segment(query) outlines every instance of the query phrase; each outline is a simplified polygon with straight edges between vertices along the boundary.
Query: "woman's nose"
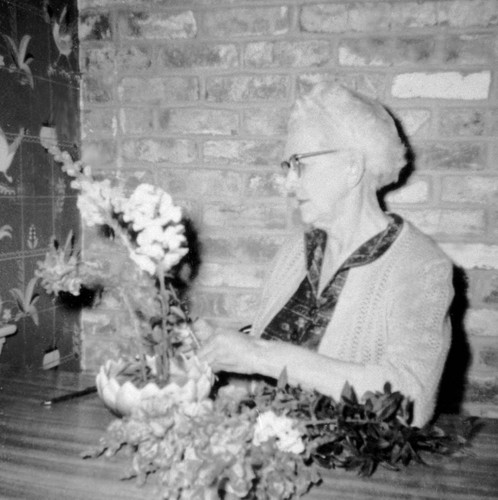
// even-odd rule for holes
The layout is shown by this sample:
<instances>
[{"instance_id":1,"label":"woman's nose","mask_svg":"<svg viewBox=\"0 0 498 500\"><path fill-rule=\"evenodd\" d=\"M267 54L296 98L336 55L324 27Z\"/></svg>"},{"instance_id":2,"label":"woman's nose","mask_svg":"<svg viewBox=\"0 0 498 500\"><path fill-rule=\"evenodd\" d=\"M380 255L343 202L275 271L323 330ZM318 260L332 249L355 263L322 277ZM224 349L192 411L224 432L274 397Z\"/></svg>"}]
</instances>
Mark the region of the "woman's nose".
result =
<instances>
[{"instance_id":1,"label":"woman's nose","mask_svg":"<svg viewBox=\"0 0 498 500\"><path fill-rule=\"evenodd\" d=\"M295 192L297 188L299 180L297 173L294 169L290 169L287 174L287 176L285 180L285 188L288 195L292 195L296 193Z\"/></svg>"}]
</instances>

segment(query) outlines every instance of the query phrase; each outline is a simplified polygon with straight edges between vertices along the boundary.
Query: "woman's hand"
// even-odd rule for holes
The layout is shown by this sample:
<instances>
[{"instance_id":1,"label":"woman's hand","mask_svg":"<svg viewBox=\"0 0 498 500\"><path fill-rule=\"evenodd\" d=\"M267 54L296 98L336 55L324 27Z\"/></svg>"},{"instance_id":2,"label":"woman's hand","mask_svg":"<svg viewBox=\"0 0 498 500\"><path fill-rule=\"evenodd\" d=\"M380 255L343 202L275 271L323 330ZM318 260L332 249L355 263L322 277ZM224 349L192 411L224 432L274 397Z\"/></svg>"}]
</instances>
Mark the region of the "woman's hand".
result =
<instances>
[{"instance_id":1,"label":"woman's hand","mask_svg":"<svg viewBox=\"0 0 498 500\"><path fill-rule=\"evenodd\" d=\"M206 361L215 372L220 371L224 371L242 374L248 374L257 373L256 353L257 349L257 339L238 332L223 330L212 334L202 346L197 355L201 361Z\"/></svg>"},{"instance_id":2,"label":"woman's hand","mask_svg":"<svg viewBox=\"0 0 498 500\"><path fill-rule=\"evenodd\" d=\"M214 335L214 327L209 324L208 322L203 319L196 319L192 325L192 329L194 333L196 338L200 343L201 345L208 341L211 336Z\"/></svg>"}]
</instances>

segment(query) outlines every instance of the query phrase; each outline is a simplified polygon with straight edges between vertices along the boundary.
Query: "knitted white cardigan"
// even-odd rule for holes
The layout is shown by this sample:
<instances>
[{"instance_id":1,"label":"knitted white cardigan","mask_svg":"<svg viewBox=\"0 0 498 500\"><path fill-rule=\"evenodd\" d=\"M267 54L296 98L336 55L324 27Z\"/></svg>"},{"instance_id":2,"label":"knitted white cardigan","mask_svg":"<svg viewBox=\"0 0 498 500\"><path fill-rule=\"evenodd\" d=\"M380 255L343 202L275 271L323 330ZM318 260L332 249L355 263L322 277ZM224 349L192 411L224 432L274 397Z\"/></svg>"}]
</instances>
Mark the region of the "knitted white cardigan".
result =
<instances>
[{"instance_id":1,"label":"knitted white cardigan","mask_svg":"<svg viewBox=\"0 0 498 500\"><path fill-rule=\"evenodd\" d=\"M448 309L453 296L451 263L435 243L405 220L404 225L398 237L386 253L372 263L351 269L335 310L318 350L319 354L341 361L343 378L337 377L338 369L334 368L335 377L326 382L328 395L338 399L346 380L353 386L360 397L368 390L381 390L388 380L395 391L399 390L414 401L414 425L421 426L432 417L438 386L449 347L451 334ZM303 234L294 237L285 244L277 255L262 295L260 307L253 326L252 335L260 336L265 327L287 302L306 275Z\"/></svg>"}]
</instances>

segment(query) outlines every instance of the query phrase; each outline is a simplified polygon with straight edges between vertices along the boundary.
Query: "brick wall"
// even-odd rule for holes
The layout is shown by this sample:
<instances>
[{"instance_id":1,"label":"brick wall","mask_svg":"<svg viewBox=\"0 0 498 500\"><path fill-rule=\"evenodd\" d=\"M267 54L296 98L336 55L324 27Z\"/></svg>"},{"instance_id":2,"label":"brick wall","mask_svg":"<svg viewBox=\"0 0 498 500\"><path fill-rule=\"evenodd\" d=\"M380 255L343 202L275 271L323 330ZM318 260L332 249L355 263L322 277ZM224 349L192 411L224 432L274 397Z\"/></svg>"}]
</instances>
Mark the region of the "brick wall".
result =
<instances>
[{"instance_id":1,"label":"brick wall","mask_svg":"<svg viewBox=\"0 0 498 500\"><path fill-rule=\"evenodd\" d=\"M320 78L334 78L387 104L399 120L414 150L414 169L404 186L386 195L386 207L401 214L437 240L456 264L457 297L452 312L455 340L443 389L446 403L458 401L463 374L466 381L465 407L475 413L498 416L498 169L498 87L496 70L498 59L498 4L495 0L389 1L191 0L80 0L81 63L83 70L83 141L88 158L98 157L100 166L133 183L147 179L167 189L188 211L201 235L203 263L194 296L196 313L225 325L250 322L266 267L276 249L296 224L296 216L280 193L281 179L278 174L289 107L297 95L307 92ZM123 337L109 327L105 310L87 315L85 368L94 369L103 358L115 352Z\"/></svg>"}]
</instances>

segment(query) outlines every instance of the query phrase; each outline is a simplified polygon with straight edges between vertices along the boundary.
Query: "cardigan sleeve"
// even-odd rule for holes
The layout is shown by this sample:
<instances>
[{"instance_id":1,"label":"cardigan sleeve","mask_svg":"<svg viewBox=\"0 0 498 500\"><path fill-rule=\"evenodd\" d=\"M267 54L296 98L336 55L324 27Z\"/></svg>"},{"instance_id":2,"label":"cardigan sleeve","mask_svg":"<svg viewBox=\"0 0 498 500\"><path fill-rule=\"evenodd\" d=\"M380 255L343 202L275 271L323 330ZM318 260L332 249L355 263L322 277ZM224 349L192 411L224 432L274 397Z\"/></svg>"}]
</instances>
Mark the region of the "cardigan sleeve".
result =
<instances>
[{"instance_id":1,"label":"cardigan sleeve","mask_svg":"<svg viewBox=\"0 0 498 500\"><path fill-rule=\"evenodd\" d=\"M453 297L452 276L452 264L446 259L434 259L420 266L409 265L409 272L399 275L394 283L390 283L389 290L390 299L387 306L385 322L386 327L384 353L377 363L358 363L343 361L333 358L323 359L322 374L316 389L338 399L345 381L352 385L360 397L368 390L381 390L386 382L390 382L393 389L401 392L414 402L414 425L421 426L428 422L433 413L439 383L449 348L451 335L451 329L448 310Z\"/></svg>"},{"instance_id":2,"label":"cardigan sleeve","mask_svg":"<svg viewBox=\"0 0 498 500\"><path fill-rule=\"evenodd\" d=\"M414 425L423 426L432 417L438 388L451 340L451 328L448 310L453 297L452 274L452 264L445 258L428 260L423 264L406 266L406 272L398 275L395 282L389 283L389 298L387 308L384 312L386 325L384 353L378 362L357 363L331 358L324 360L325 376L317 389L335 398L339 397L345 380L354 387L359 397L369 390L381 390L386 382L390 382L393 389L402 393L414 402Z\"/></svg>"},{"instance_id":3,"label":"cardigan sleeve","mask_svg":"<svg viewBox=\"0 0 498 500\"><path fill-rule=\"evenodd\" d=\"M431 260L420 268L418 272L413 271L398 280L391 290L390 308L387 319L387 350L383 366L386 372L386 379L392 381L393 387L414 399L415 425L422 425L430 419L434 410L437 391L451 341L451 327L449 315L449 308L453 297L452 274L452 264L446 259Z\"/></svg>"}]
</instances>

